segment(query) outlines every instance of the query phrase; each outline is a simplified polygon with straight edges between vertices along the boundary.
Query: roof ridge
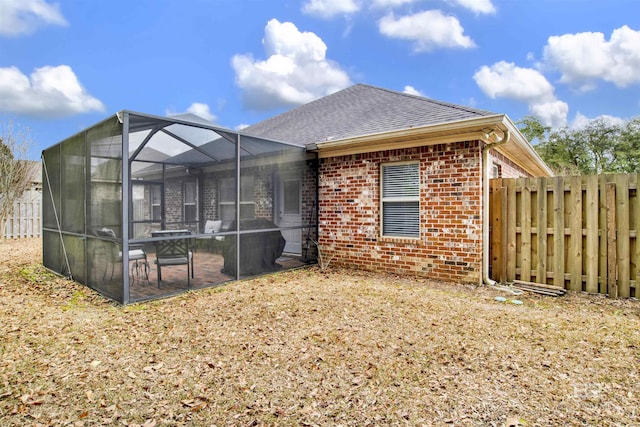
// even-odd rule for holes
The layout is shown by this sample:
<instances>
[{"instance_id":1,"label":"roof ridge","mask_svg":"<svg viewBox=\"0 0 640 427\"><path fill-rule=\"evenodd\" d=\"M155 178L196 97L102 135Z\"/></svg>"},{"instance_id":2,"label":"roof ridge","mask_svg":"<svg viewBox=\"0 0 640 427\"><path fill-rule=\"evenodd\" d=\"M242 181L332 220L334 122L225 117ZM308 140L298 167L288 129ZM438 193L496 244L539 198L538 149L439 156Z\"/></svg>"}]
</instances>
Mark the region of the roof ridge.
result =
<instances>
[{"instance_id":1,"label":"roof ridge","mask_svg":"<svg viewBox=\"0 0 640 427\"><path fill-rule=\"evenodd\" d=\"M494 115L494 113L435 100L427 97L408 94L363 83L357 83L348 87L257 123L242 130L248 134L302 145L326 140L329 133L333 138L344 138L456 121Z\"/></svg>"},{"instance_id":2,"label":"roof ridge","mask_svg":"<svg viewBox=\"0 0 640 427\"><path fill-rule=\"evenodd\" d=\"M364 83L359 83L354 86L363 86L397 95L399 95L428 102L435 104L452 108L468 112L481 114L483 115L488 113L495 114L491 112L492 111L469 107L459 104L449 103L451 102L442 101L429 97L418 95L411 94L394 90L389 89L387 88L379 87Z\"/></svg>"}]
</instances>

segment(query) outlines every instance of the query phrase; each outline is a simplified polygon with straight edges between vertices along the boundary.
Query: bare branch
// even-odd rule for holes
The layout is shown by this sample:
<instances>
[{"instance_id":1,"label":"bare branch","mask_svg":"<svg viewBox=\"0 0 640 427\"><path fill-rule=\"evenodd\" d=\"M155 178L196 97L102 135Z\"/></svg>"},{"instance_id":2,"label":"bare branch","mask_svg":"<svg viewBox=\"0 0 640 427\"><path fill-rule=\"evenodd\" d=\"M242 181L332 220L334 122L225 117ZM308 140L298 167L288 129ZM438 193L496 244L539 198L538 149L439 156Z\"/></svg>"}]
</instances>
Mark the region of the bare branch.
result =
<instances>
[{"instance_id":1,"label":"bare branch","mask_svg":"<svg viewBox=\"0 0 640 427\"><path fill-rule=\"evenodd\" d=\"M333 258L334 258L335 254L333 252L329 257L327 254L324 247L322 247L315 239L310 239L316 246L318 250L318 264L322 273L328 269L329 265Z\"/></svg>"},{"instance_id":2,"label":"bare branch","mask_svg":"<svg viewBox=\"0 0 640 427\"><path fill-rule=\"evenodd\" d=\"M11 120L7 122L0 122L0 237L4 234L6 222L13 212L14 204L30 186L33 179L33 163L27 160L27 155L31 142L30 134L28 129L20 126L16 126Z\"/></svg>"}]
</instances>

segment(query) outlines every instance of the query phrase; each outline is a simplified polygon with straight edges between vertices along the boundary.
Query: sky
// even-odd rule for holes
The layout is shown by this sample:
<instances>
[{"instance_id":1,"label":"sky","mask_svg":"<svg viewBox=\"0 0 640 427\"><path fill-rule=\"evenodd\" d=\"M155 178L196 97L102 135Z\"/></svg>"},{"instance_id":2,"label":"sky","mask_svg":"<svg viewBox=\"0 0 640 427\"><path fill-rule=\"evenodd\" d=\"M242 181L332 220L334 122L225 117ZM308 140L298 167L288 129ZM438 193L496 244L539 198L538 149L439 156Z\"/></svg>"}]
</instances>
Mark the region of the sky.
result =
<instances>
[{"instance_id":1,"label":"sky","mask_svg":"<svg viewBox=\"0 0 640 427\"><path fill-rule=\"evenodd\" d=\"M123 109L163 116L191 112L225 128L239 129L360 82L507 115L515 122L528 115L535 115L552 128L579 127L599 117L618 123L640 115L640 0L168 0L102 1L80 0L0 0L0 123L10 123L30 132L29 158L39 159L41 151Z\"/></svg>"}]
</instances>

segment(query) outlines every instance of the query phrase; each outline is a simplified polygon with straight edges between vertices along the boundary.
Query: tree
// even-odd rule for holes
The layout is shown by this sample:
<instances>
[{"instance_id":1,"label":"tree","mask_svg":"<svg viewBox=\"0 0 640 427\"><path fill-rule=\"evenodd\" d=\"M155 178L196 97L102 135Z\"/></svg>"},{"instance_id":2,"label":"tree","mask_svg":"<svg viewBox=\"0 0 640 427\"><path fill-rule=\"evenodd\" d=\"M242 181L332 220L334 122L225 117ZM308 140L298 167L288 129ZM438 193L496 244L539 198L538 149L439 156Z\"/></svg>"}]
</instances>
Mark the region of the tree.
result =
<instances>
[{"instance_id":1,"label":"tree","mask_svg":"<svg viewBox=\"0 0 640 427\"><path fill-rule=\"evenodd\" d=\"M621 142L617 148L616 155L619 161L619 168L621 172L634 173L640 173L640 116L628 121L622 130L621 135Z\"/></svg>"},{"instance_id":2,"label":"tree","mask_svg":"<svg viewBox=\"0 0 640 427\"><path fill-rule=\"evenodd\" d=\"M29 134L28 129L14 126L13 121L4 123L0 122L0 238L4 233L6 222L13 212L14 204L23 194L29 187L31 183L30 168L30 163L26 161L26 157L31 141Z\"/></svg>"},{"instance_id":3,"label":"tree","mask_svg":"<svg viewBox=\"0 0 640 427\"><path fill-rule=\"evenodd\" d=\"M636 118L621 126L603 119L592 120L585 127L573 129L565 128L554 130L543 126L538 118L530 116L518 122L521 132L530 140L536 139L539 141L535 148L542 158L557 174L566 175L595 174L619 172L624 173L631 173L640 171L640 118Z\"/></svg>"},{"instance_id":4,"label":"tree","mask_svg":"<svg viewBox=\"0 0 640 427\"><path fill-rule=\"evenodd\" d=\"M541 123L540 119L535 116L527 115L515 124L518 125L521 132L529 141L533 143L536 139L540 142L546 140L547 136L551 132L551 127L545 126Z\"/></svg>"}]
</instances>

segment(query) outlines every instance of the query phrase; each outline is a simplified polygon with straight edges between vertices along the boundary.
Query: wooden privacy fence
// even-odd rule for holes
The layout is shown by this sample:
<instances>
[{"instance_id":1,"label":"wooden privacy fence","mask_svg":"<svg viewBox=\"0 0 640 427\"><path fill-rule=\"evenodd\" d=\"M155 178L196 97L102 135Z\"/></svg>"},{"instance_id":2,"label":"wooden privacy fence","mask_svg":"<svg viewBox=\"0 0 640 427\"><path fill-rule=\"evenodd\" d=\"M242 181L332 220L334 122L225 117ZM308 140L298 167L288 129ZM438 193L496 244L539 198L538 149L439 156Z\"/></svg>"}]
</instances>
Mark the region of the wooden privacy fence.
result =
<instances>
[{"instance_id":1,"label":"wooden privacy fence","mask_svg":"<svg viewBox=\"0 0 640 427\"><path fill-rule=\"evenodd\" d=\"M13 213L7 220L4 232L0 233L0 237L9 238L22 238L41 237L41 202L40 197L35 198L26 198L15 202ZM0 227L0 232L4 231Z\"/></svg>"},{"instance_id":2,"label":"wooden privacy fence","mask_svg":"<svg viewBox=\"0 0 640 427\"><path fill-rule=\"evenodd\" d=\"M571 290L607 294L612 297L640 297L640 196L638 192L640 185L640 174L612 174L608 175L567 177L491 179L490 215L491 219L491 277L501 282L528 281L558 286Z\"/></svg>"}]
</instances>

